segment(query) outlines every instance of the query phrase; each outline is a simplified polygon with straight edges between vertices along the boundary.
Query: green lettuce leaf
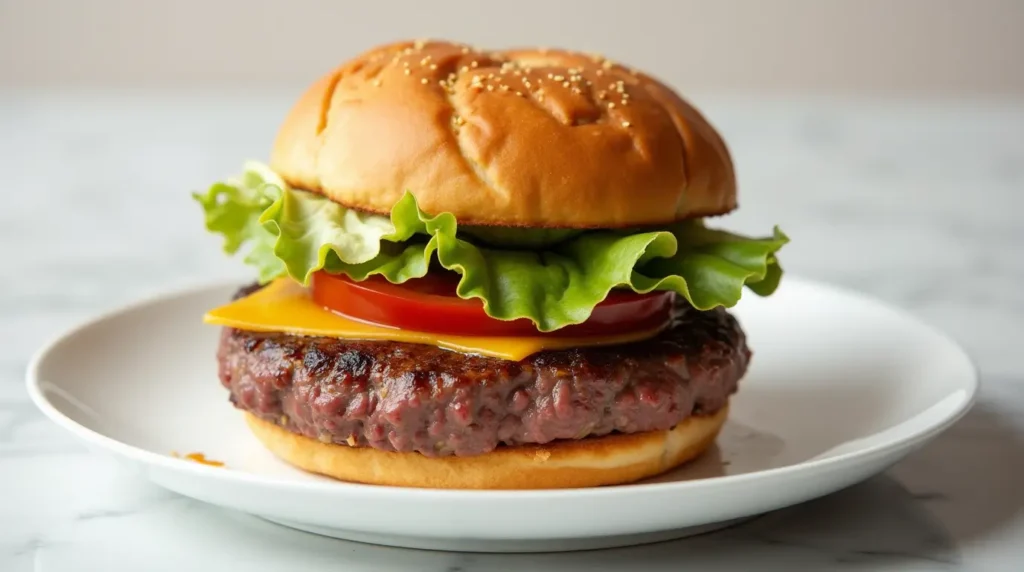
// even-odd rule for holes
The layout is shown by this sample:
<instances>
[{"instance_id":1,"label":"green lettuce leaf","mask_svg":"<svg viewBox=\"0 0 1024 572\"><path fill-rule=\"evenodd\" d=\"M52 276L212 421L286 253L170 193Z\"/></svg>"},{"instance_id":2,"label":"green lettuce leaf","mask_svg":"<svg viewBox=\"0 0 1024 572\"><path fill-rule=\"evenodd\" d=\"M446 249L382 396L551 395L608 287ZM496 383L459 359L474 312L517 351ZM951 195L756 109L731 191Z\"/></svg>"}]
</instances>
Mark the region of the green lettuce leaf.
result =
<instances>
[{"instance_id":1,"label":"green lettuce leaf","mask_svg":"<svg viewBox=\"0 0 1024 572\"><path fill-rule=\"evenodd\" d=\"M772 237L753 239L704 227L699 220L678 224L667 230L628 234L611 231L591 231L539 251L494 249L479 246L458 236L456 221L449 212L431 218L417 208L414 197L408 193L393 208L391 217L397 233L385 240L405 240L416 236L431 237L425 242L404 243L403 248L383 250L369 263L349 264L339 257L329 257L324 269L332 273L344 273L357 280L379 273L394 284L425 275L433 258L443 267L462 275L456 291L461 298L480 298L488 315L503 320L529 318L542 333L587 320L594 307L614 288L624 287L642 293L658 290L674 290L701 310L737 304L745 285L760 296L773 293L783 273L774 254L789 240L778 228Z\"/></svg>"},{"instance_id":2,"label":"green lettuce leaf","mask_svg":"<svg viewBox=\"0 0 1024 572\"><path fill-rule=\"evenodd\" d=\"M229 255L237 253L243 247L248 248L243 261L256 268L260 282L265 283L283 274L285 270L284 262L274 254L274 247L277 237L259 222L261 214L280 198L284 184L276 174L259 163L249 162L240 177L213 184L205 193L193 193L193 198L199 202L205 213L206 230L223 235L223 250Z\"/></svg>"},{"instance_id":3,"label":"green lettuce leaf","mask_svg":"<svg viewBox=\"0 0 1024 572\"><path fill-rule=\"evenodd\" d=\"M206 211L208 229L225 234L225 250L232 254L244 242L252 242L248 257L260 270L261 281L285 274L305 285L316 270L345 274L358 281L377 274L396 284L425 275L433 263L462 275L456 291L461 298L480 298L488 315L500 320L529 319L544 333L584 321L613 288L628 288L641 293L657 290L673 290L701 310L737 304L745 285L758 295L768 296L777 288L783 272L775 255L789 240L777 227L771 237L751 238L705 227L702 221L688 221L641 232L603 230L514 237L512 229L503 229L498 236L503 248L488 246L476 229L461 233L451 212L430 216L419 209L413 195L407 192L393 208L389 218L350 210L320 195L290 188L278 179L261 173L242 185L214 185L200 201ZM269 256L277 260L276 266L264 259Z\"/></svg>"},{"instance_id":4,"label":"green lettuce leaf","mask_svg":"<svg viewBox=\"0 0 1024 572\"><path fill-rule=\"evenodd\" d=\"M396 239L395 227L387 217L359 212L345 207L320 195L308 192L286 189L277 200L268 207L259 218L259 222L277 238L273 246L273 254L283 261L289 275L306 285L312 273L323 268L329 253L349 264L362 264L375 258L381 252L381 240L386 237L390 240Z\"/></svg>"},{"instance_id":5,"label":"green lettuce leaf","mask_svg":"<svg viewBox=\"0 0 1024 572\"><path fill-rule=\"evenodd\" d=\"M552 246L586 231L581 229L543 228L496 227L474 226L462 226L459 231L476 242L487 245L510 248L535 249Z\"/></svg>"}]
</instances>

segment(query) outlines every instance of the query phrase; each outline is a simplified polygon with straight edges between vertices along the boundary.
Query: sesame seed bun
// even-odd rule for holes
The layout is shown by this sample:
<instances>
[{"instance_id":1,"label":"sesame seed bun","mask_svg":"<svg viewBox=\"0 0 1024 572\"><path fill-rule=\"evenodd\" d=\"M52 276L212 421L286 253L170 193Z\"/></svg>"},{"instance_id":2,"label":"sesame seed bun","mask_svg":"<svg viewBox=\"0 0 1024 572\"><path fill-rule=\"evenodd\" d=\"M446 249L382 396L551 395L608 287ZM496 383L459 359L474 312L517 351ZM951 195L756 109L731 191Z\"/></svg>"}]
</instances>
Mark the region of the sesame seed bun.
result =
<instances>
[{"instance_id":1,"label":"sesame seed bun","mask_svg":"<svg viewBox=\"0 0 1024 572\"><path fill-rule=\"evenodd\" d=\"M725 144L705 118L667 86L646 75L599 57L564 51L533 49L487 52L448 42L406 42L376 48L338 67L311 86L289 112L272 147L271 166L293 187L319 192L348 207L386 214L407 189L416 196L421 208L429 213L452 212L462 224L521 227L580 228L637 226L726 213L737 207L734 169Z\"/></svg>"},{"instance_id":2,"label":"sesame seed bun","mask_svg":"<svg viewBox=\"0 0 1024 572\"><path fill-rule=\"evenodd\" d=\"M280 459L303 470L346 481L390 486L451 489L546 489L591 487L629 483L664 473L697 457L713 444L729 414L727 406L713 414L688 418L671 430L630 434L620 434L540 445L500 448L490 453L476 456L430 458L417 453L403 453L325 443L289 431L249 413L245 414L250 429L260 442Z\"/></svg>"}]
</instances>

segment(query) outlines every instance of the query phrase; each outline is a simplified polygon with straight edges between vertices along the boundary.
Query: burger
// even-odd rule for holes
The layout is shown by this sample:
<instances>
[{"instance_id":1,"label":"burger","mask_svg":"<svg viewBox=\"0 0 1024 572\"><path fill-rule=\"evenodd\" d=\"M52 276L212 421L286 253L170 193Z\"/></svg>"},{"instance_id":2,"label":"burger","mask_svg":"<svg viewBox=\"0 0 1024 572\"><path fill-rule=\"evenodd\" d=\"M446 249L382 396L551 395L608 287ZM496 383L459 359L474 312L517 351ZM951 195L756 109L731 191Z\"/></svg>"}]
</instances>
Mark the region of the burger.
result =
<instances>
[{"instance_id":1,"label":"burger","mask_svg":"<svg viewBox=\"0 0 1024 572\"><path fill-rule=\"evenodd\" d=\"M694 459L714 443L752 355L741 326L728 311L746 289L763 296L775 291L783 274L775 255L788 239L779 229L763 237L745 237L707 225L709 219L737 208L736 182L730 154L718 133L701 114L669 87L649 75L599 56L545 48L489 51L446 41L409 41L373 48L326 74L305 91L283 119L266 163L248 162L239 174L196 194L208 230L222 236L225 252L242 255L258 277L203 320L222 329L216 354L221 382L257 439L274 455L299 469L344 481L406 487L481 489L573 488L623 484L658 475Z\"/></svg>"}]
</instances>

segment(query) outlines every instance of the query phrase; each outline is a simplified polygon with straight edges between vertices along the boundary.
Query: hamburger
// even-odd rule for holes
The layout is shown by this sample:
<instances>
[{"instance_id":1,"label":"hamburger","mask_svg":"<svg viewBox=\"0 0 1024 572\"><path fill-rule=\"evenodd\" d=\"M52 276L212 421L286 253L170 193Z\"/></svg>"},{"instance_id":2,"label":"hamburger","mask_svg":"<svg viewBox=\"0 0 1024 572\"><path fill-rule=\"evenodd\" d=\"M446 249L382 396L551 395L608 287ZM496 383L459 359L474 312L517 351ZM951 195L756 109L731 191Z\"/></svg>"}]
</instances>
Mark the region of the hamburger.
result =
<instances>
[{"instance_id":1,"label":"hamburger","mask_svg":"<svg viewBox=\"0 0 1024 572\"><path fill-rule=\"evenodd\" d=\"M545 48L487 51L442 40L391 43L365 52L323 76L304 92L283 120L266 163L246 162L241 174L194 195L204 211L206 229L223 237L223 249L254 267L257 279L203 318L222 329L217 354L220 381L258 440L277 457L300 469L345 481L407 487L494 489L593 487L633 482L668 471L700 455L714 443L753 355L741 326L729 312L746 288L763 297L775 291L783 274L776 255L788 239L777 227L771 235L753 238L710 227L707 220L737 208L736 180L728 148L711 124L676 92L651 76L599 56Z\"/></svg>"}]
</instances>

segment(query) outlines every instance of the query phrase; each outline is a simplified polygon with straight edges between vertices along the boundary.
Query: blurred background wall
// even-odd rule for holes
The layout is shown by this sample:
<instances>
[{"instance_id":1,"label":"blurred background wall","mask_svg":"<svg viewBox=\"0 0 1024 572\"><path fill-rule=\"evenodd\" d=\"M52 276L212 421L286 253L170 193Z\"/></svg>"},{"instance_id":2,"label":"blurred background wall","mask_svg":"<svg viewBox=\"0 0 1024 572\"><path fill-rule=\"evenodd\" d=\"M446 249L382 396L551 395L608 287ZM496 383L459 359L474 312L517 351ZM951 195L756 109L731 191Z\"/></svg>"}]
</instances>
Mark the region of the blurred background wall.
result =
<instances>
[{"instance_id":1,"label":"blurred background wall","mask_svg":"<svg viewBox=\"0 0 1024 572\"><path fill-rule=\"evenodd\" d=\"M372 45L406 37L446 37L489 47L535 44L597 51L660 75L685 91L814 91L894 94L944 93L1024 95L1024 0L467 0L264 1L260 0L0 0L0 83L18 86L165 86L179 88L303 85L335 64Z\"/></svg>"}]
</instances>

